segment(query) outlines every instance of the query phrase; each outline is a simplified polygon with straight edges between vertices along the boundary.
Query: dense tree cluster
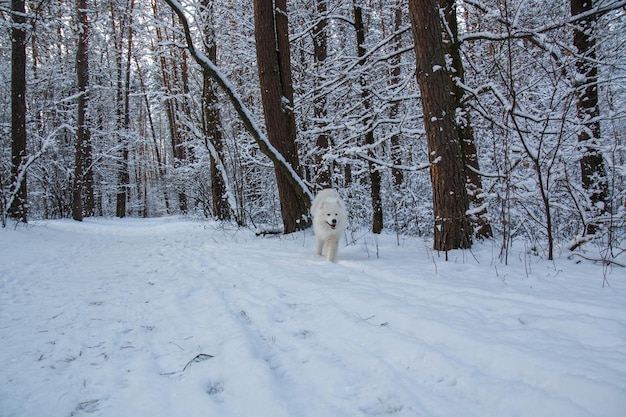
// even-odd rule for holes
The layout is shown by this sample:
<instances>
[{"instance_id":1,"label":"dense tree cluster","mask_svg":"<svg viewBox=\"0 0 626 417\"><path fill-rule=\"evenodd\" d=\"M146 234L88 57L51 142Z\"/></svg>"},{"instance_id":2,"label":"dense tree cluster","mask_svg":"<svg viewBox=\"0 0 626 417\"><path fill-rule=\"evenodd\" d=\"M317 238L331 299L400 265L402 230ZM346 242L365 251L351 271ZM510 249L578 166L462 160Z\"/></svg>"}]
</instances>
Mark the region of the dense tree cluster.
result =
<instances>
[{"instance_id":1,"label":"dense tree cluster","mask_svg":"<svg viewBox=\"0 0 626 417\"><path fill-rule=\"evenodd\" d=\"M256 1L206 0L58 0L48 1L0 0L0 44L0 206L3 225L8 218L82 218L86 216L154 216L191 212L253 226L279 228L289 232L307 227L311 193L328 186L339 188L350 206L351 227L433 236L435 250L469 247L473 239L495 237L505 258L511 243L518 237L550 259L557 243L576 238L574 246L593 234L609 250L624 240L626 233L626 150L624 146L626 127L626 1L614 0L291 0Z\"/></svg>"}]
</instances>

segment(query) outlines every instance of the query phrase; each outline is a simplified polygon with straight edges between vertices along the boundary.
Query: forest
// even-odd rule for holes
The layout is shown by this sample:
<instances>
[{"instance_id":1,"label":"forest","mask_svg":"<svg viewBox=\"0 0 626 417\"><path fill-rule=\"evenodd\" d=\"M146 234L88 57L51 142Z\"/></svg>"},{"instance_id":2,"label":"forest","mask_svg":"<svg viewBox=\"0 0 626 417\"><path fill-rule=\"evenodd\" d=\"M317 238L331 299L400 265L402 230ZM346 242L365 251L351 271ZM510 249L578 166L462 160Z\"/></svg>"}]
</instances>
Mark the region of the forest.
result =
<instances>
[{"instance_id":1,"label":"forest","mask_svg":"<svg viewBox=\"0 0 626 417\"><path fill-rule=\"evenodd\" d=\"M149 217L183 214L201 216L266 231L294 232L309 227L308 209L312 195L323 188L336 187L349 206L349 228L422 236L432 240L435 250L467 248L479 239L494 239L505 262L512 242L519 240L533 253L551 260L556 250L595 244L606 261L626 250L626 0L253 0L0 0L0 214L3 227L14 220L72 218L78 221L90 216Z\"/></svg>"}]
</instances>

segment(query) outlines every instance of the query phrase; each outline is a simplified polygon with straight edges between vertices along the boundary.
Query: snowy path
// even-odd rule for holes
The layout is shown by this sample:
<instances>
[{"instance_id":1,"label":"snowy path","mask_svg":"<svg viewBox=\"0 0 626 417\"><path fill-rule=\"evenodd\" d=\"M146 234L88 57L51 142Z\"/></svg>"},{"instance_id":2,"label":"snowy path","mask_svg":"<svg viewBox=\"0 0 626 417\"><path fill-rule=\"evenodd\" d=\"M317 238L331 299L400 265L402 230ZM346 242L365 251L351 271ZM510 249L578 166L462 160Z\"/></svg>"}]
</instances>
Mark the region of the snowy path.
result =
<instances>
[{"instance_id":1,"label":"snowy path","mask_svg":"<svg viewBox=\"0 0 626 417\"><path fill-rule=\"evenodd\" d=\"M472 252L455 252L447 263L418 240L407 240L399 247L392 236L364 237L354 245L340 249L339 263L329 264L313 254L313 238L309 233L279 238L254 237L248 230L227 230L211 224L177 219L125 220L91 219L85 222L53 221L25 229L0 231L0 336L4 342L0 357L0 416L220 416L481 416L623 416L626 409L626 281L622 270L609 275L612 288L603 288L601 267L564 260L549 263L520 256L518 264L505 266L492 258L491 247L481 246Z\"/></svg>"}]
</instances>

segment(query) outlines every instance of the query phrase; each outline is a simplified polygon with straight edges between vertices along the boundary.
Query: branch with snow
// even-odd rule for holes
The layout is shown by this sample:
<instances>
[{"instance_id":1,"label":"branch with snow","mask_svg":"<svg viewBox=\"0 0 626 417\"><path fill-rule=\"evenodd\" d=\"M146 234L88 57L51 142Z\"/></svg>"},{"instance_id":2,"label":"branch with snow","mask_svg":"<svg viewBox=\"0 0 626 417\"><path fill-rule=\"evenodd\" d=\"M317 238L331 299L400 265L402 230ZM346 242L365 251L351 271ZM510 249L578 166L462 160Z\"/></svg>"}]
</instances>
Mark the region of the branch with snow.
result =
<instances>
[{"instance_id":1,"label":"branch with snow","mask_svg":"<svg viewBox=\"0 0 626 417\"><path fill-rule=\"evenodd\" d=\"M182 25L187 43L186 47L194 59L211 77L221 88L225 92L247 130L253 138L261 150L287 177L298 193L309 205L313 198L312 193L294 169L284 158L280 153L270 142L259 126L250 110L247 108L235 87L208 57L200 51L196 50L190 31L188 21L182 5L176 0L164 0L179 17Z\"/></svg>"},{"instance_id":2,"label":"branch with snow","mask_svg":"<svg viewBox=\"0 0 626 417\"><path fill-rule=\"evenodd\" d=\"M17 172L17 176L6 201L2 201L2 223L3 227L6 226L6 221L9 209L12 205L19 192L20 186L25 179L28 169L54 144L54 140L58 132L65 129L72 130L72 127L66 124L62 124L55 128L49 135L42 139L42 143L40 149L34 154L25 159L18 168Z\"/></svg>"}]
</instances>

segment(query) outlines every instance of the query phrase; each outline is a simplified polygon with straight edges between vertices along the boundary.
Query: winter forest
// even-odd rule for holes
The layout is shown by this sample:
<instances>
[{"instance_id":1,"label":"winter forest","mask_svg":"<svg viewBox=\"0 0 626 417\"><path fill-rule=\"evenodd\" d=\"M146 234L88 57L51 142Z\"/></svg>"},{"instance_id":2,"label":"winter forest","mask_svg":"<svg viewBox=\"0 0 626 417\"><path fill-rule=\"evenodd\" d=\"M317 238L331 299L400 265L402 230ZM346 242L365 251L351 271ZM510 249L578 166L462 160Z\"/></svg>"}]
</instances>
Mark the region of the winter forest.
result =
<instances>
[{"instance_id":1,"label":"winter forest","mask_svg":"<svg viewBox=\"0 0 626 417\"><path fill-rule=\"evenodd\" d=\"M626 1L618 0L276 0L272 1L190 0L0 0L0 140L1 220L72 218L79 221L88 216L149 217L191 213L255 228L289 233L309 227L308 208L315 191L333 186L349 205L349 227L429 237L437 250L468 248L476 239L495 238L505 259L512 240L523 239L537 254L550 260L557 245L575 247L593 239L608 260L626 244Z\"/></svg>"}]
</instances>

